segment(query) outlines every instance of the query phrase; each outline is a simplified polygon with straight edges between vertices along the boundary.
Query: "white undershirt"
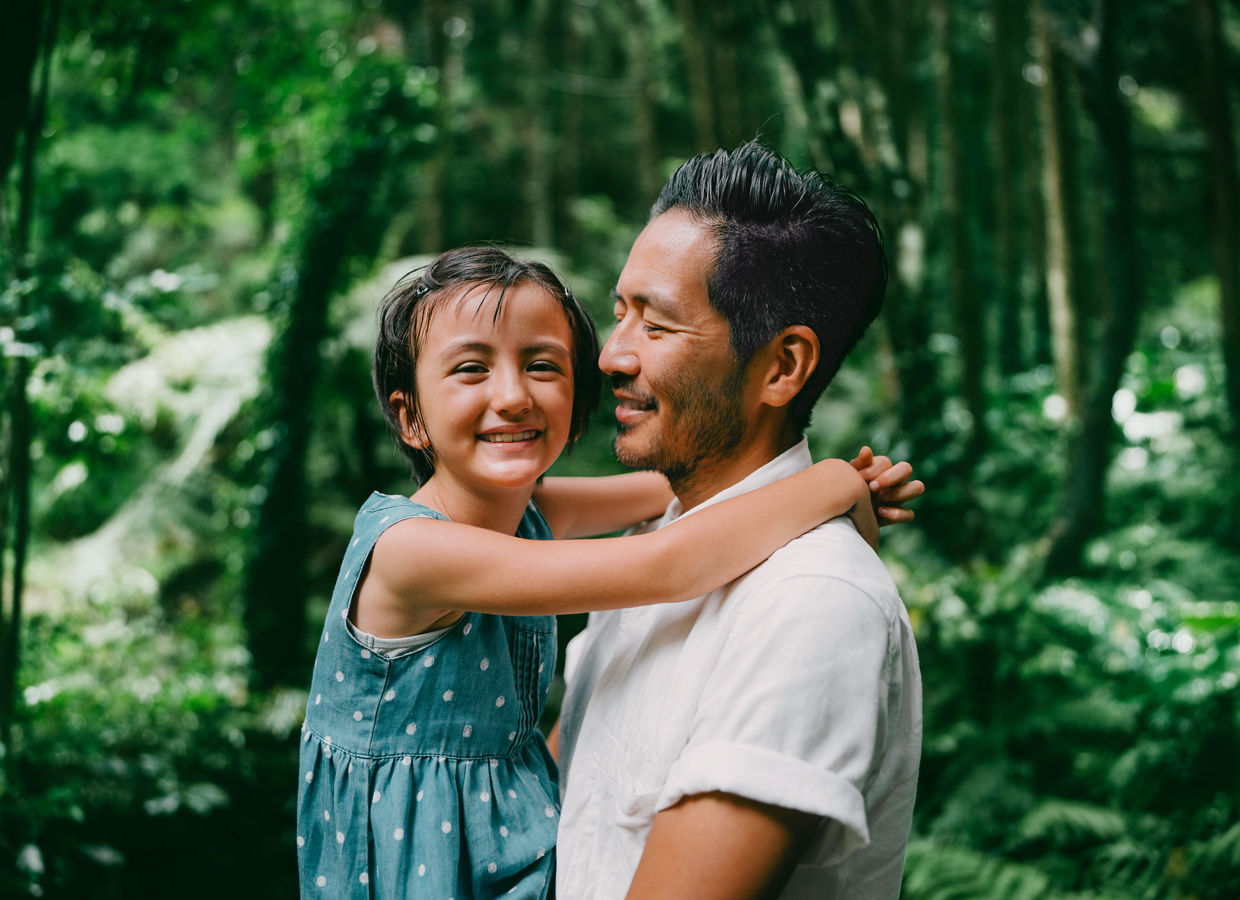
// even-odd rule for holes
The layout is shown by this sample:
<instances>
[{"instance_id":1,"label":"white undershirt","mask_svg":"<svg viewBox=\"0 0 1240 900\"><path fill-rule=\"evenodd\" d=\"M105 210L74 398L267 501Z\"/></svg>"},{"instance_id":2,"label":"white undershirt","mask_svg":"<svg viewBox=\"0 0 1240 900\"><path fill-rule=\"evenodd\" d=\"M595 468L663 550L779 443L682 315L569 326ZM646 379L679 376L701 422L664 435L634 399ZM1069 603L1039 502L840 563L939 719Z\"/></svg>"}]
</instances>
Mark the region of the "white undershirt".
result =
<instances>
[{"instance_id":1,"label":"white undershirt","mask_svg":"<svg viewBox=\"0 0 1240 900\"><path fill-rule=\"evenodd\" d=\"M450 631L453 625L413 635L394 638L380 638L360 630L351 622L346 619L346 626L350 635L366 648L390 658L396 658L420 650L433 643Z\"/></svg>"}]
</instances>

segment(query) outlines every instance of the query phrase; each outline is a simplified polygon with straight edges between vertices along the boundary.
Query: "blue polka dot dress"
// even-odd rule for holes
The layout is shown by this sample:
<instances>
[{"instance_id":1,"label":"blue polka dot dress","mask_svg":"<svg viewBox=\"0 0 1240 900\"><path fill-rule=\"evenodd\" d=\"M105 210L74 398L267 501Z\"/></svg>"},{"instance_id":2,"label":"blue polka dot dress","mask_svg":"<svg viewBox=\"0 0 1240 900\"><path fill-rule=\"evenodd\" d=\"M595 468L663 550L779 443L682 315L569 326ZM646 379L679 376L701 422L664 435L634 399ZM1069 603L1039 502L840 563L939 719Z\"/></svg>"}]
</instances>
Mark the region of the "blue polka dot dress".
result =
<instances>
[{"instance_id":1,"label":"blue polka dot dress","mask_svg":"<svg viewBox=\"0 0 1240 900\"><path fill-rule=\"evenodd\" d=\"M555 765L536 727L552 676L556 653L554 617L512 617L467 612L443 637L417 651L391 658L361 646L345 627L349 607L378 536L394 523L410 517L446 518L406 498L375 493L359 510L318 648L300 747L297 843L302 898L426 898L436 900L509 897L544 898L551 892L559 807ZM517 533L522 538L551 539L550 528L532 503Z\"/></svg>"}]
</instances>

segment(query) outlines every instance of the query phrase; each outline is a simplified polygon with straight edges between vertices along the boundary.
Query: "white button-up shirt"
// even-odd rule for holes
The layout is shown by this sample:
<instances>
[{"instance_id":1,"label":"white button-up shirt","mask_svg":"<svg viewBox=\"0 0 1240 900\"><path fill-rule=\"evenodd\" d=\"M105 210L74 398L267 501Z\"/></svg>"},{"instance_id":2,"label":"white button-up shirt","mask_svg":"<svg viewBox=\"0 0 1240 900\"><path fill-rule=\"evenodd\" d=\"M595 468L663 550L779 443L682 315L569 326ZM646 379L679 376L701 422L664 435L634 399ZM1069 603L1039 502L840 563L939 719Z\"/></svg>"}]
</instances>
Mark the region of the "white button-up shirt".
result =
<instances>
[{"instance_id":1,"label":"white button-up shirt","mask_svg":"<svg viewBox=\"0 0 1240 900\"><path fill-rule=\"evenodd\" d=\"M562 811L557 849L557 895L575 900L624 897L639 861L655 814L690 795L718 791L823 817L781 897L896 898L899 890L915 792L921 741L921 691L917 656L908 616L884 567L845 517L825 524L788 544L740 579L689 602L592 613L586 630L571 642L567 656L568 688L561 714ZM721 501L810 466L811 459L804 441L697 508ZM662 527L683 514L675 500L663 517L644 530Z\"/></svg>"}]
</instances>

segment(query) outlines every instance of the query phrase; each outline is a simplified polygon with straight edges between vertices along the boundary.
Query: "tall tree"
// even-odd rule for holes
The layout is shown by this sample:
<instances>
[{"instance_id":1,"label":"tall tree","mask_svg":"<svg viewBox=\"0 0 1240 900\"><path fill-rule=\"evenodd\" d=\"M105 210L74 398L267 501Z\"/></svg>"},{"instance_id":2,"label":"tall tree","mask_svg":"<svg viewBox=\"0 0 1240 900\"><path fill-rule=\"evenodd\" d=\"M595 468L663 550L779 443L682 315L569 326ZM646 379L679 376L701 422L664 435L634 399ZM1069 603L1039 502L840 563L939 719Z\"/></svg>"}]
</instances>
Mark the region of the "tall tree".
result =
<instances>
[{"instance_id":1,"label":"tall tree","mask_svg":"<svg viewBox=\"0 0 1240 900\"><path fill-rule=\"evenodd\" d=\"M1120 93L1119 36L1119 0L1095 0L1092 27L1097 37L1092 53L1084 59L1082 70L1086 105L1095 128L1104 162L1100 170L1105 287L1101 320L1081 419L1070 440L1065 488L1057 516L1047 535L1046 570L1053 573L1070 570L1079 562L1085 541L1104 522L1105 478L1114 442L1113 399L1135 340L1143 293L1138 269L1140 258L1134 184L1134 156L1129 108Z\"/></svg>"},{"instance_id":2,"label":"tall tree","mask_svg":"<svg viewBox=\"0 0 1240 900\"><path fill-rule=\"evenodd\" d=\"M625 0L624 8L634 26L625 31L631 77L634 83L634 116L637 150L635 157L634 183L643 202L653 202L661 186L657 126L657 112L655 96L655 74L649 39L652 26L649 9L650 0Z\"/></svg>"},{"instance_id":3,"label":"tall tree","mask_svg":"<svg viewBox=\"0 0 1240 900\"><path fill-rule=\"evenodd\" d=\"M31 78L42 42L41 37L46 4L43 0L32 0L24 3L7 3L0 7L0 34L4 35L4 52L0 54L0 185L4 185L15 159L19 137L28 123L28 110L31 98ZM0 204L0 220L4 217L7 204Z\"/></svg>"},{"instance_id":4,"label":"tall tree","mask_svg":"<svg viewBox=\"0 0 1240 900\"><path fill-rule=\"evenodd\" d=\"M315 422L310 410L320 370L320 346L325 336L330 298L346 284L351 260L371 260L380 249L391 207L395 160L407 157L406 137L428 118L423 97L405 98L395 68L359 66L349 77L348 91L336 99L344 113L330 129L332 143L319 158L321 173L310 180L292 279L285 286L284 322L269 356L267 417L277 437L268 462L268 473L246 577L244 609L256 679L264 686L291 682L304 676L307 524L306 458Z\"/></svg>"},{"instance_id":5,"label":"tall tree","mask_svg":"<svg viewBox=\"0 0 1240 900\"><path fill-rule=\"evenodd\" d=\"M676 0L676 11L680 21L690 103L697 146L693 152L704 152L719 146L720 134L715 115L715 87L709 49L713 43L713 37L709 29L712 19L709 14L703 15L696 0Z\"/></svg>"},{"instance_id":6,"label":"tall tree","mask_svg":"<svg viewBox=\"0 0 1240 900\"><path fill-rule=\"evenodd\" d=\"M964 159L960 144L957 98L956 71L952 42L956 30L950 0L931 0L930 13L935 49L935 89L943 173L941 205L947 251L948 285L954 310L962 363L961 390L970 418L967 457L977 457L985 445L984 341L982 312L973 266L973 255L969 233Z\"/></svg>"},{"instance_id":7,"label":"tall tree","mask_svg":"<svg viewBox=\"0 0 1240 900\"><path fill-rule=\"evenodd\" d=\"M422 171L422 186L419 207L422 214L419 233L419 249L425 253L439 253L447 245L448 172L453 156L457 95L462 73L463 60L454 35L463 16L468 14L466 9L456 9L446 0L428 0L423 11L423 25L429 46L428 68L437 76L436 106L433 123L437 132L435 150ZM412 22L406 21L406 26L412 34Z\"/></svg>"},{"instance_id":8,"label":"tall tree","mask_svg":"<svg viewBox=\"0 0 1240 900\"><path fill-rule=\"evenodd\" d=\"M1215 262L1220 298L1224 360L1226 368L1226 394L1231 414L1233 433L1240 439L1240 180L1237 175L1237 158L1231 107L1228 96L1229 78L1217 0L1192 0L1192 13L1198 53L1198 78L1197 105L1207 138L1207 180Z\"/></svg>"},{"instance_id":9,"label":"tall tree","mask_svg":"<svg viewBox=\"0 0 1240 900\"><path fill-rule=\"evenodd\" d=\"M1023 301L1017 201L1024 167L1020 152L1021 105L1020 101L1021 73L1026 35L1026 11L1023 5L997 0L991 0L990 9L993 31L991 50L992 132L995 151L996 176L994 180L996 267L995 301L999 307L998 368L1003 374L1010 375L1023 369L1021 319Z\"/></svg>"},{"instance_id":10,"label":"tall tree","mask_svg":"<svg viewBox=\"0 0 1240 900\"><path fill-rule=\"evenodd\" d=\"M30 532L31 445L34 437L32 413L28 389L31 370L31 353L24 352L17 356L10 381L8 470L3 501L7 506L3 518L6 528L0 543L0 555L7 548L8 528L11 521L13 564L9 613L6 621L4 654L0 662L0 742L7 746L13 717L20 660L26 561ZM36 149L45 121L51 73L51 59L55 46L62 0L53 0L44 18L41 7L34 19L37 24L34 59L39 61L38 89L20 105L26 116L21 128L22 149L18 183L18 212L11 247L14 262L12 276L19 280L31 275L30 244L34 213ZM18 322L25 320L29 312L27 292L19 294ZM0 186L5 185L9 158L0 174ZM7 190L0 197L7 199Z\"/></svg>"},{"instance_id":11,"label":"tall tree","mask_svg":"<svg viewBox=\"0 0 1240 900\"><path fill-rule=\"evenodd\" d=\"M1074 256L1080 244L1075 148L1068 114L1064 54L1058 44L1054 21L1043 0L1037 0L1034 6L1034 30L1043 82L1038 95L1040 115L1042 186L1045 233L1044 248L1051 340L1058 392L1066 400L1068 421L1074 422L1079 419L1082 407L1083 351L1081 302L1076 277L1077 264Z\"/></svg>"}]
</instances>

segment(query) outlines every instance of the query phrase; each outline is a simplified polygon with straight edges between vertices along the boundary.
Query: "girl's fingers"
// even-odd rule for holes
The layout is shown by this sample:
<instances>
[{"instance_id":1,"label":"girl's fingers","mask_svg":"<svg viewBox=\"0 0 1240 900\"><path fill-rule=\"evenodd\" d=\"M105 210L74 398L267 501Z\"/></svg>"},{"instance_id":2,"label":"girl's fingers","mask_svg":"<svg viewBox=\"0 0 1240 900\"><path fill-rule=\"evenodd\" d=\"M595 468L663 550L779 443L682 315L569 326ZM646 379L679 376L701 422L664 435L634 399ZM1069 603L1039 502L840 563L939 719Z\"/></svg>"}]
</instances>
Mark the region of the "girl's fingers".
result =
<instances>
[{"instance_id":1,"label":"girl's fingers","mask_svg":"<svg viewBox=\"0 0 1240 900\"><path fill-rule=\"evenodd\" d=\"M903 503L921 496L925 493L925 484L919 480L909 482L885 489L879 490L879 500L884 503Z\"/></svg>"},{"instance_id":2,"label":"girl's fingers","mask_svg":"<svg viewBox=\"0 0 1240 900\"><path fill-rule=\"evenodd\" d=\"M870 482L871 489L876 490L892 487L908 479L912 475L912 465L906 461L891 466L889 459L883 457L888 466L879 474L871 478L867 477Z\"/></svg>"},{"instance_id":3,"label":"girl's fingers","mask_svg":"<svg viewBox=\"0 0 1240 900\"><path fill-rule=\"evenodd\" d=\"M911 510L905 509L898 507L880 507L877 509L880 527L892 524L905 524L911 522L915 517L915 513Z\"/></svg>"}]
</instances>

